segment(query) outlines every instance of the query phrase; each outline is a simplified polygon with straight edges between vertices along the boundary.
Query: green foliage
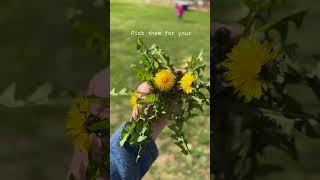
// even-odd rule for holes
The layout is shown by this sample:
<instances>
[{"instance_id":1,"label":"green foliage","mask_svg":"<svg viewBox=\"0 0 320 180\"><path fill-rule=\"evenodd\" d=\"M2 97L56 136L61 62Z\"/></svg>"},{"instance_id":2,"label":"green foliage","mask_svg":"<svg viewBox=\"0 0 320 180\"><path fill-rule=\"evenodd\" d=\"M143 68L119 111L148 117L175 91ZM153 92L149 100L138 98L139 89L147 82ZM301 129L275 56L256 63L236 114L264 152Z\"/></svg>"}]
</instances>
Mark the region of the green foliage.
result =
<instances>
[{"instance_id":1,"label":"green foliage","mask_svg":"<svg viewBox=\"0 0 320 180\"><path fill-rule=\"evenodd\" d=\"M16 100L15 96L16 90L16 85L17 84L13 83L0 95L0 104L4 106L14 108L26 106L39 105L53 105L51 104L55 101L48 98L52 90L51 85L52 84L46 83L45 83L37 88L33 93L24 99Z\"/></svg>"},{"instance_id":2,"label":"green foliage","mask_svg":"<svg viewBox=\"0 0 320 180\"><path fill-rule=\"evenodd\" d=\"M0 104L7 107L20 107L24 105L24 101L20 100L16 100L15 97L16 85L17 84L13 83L1 94L0 99Z\"/></svg>"},{"instance_id":3,"label":"green foliage","mask_svg":"<svg viewBox=\"0 0 320 180\"><path fill-rule=\"evenodd\" d=\"M94 132L98 132L105 131L109 129L109 121L108 123L107 119L102 119L102 120L98 122L87 127L89 131Z\"/></svg>"},{"instance_id":4,"label":"green foliage","mask_svg":"<svg viewBox=\"0 0 320 180\"><path fill-rule=\"evenodd\" d=\"M91 142L95 143L95 141L100 141L99 145L91 146L86 150L88 154L88 165L86 168L86 179L95 180L100 177L105 177L108 171L109 167L109 153L106 140L109 136L109 119L101 117L91 113L89 107L86 113L88 114L85 121L82 125L84 126L82 131L85 131L84 135L86 135L88 139L90 135L94 135L96 138L96 140ZM69 126L75 125L67 130L67 131L71 131L70 129L74 129L79 126L71 123ZM86 104L82 104L82 105L78 102L76 107L80 110L82 106L86 106ZM71 121L77 122L76 119L72 119ZM92 104L92 100L87 103ZM74 118L82 118L76 116ZM86 97L82 99L89 99ZM78 123L81 123L80 119ZM85 108L83 111L86 111ZM80 113L83 113L81 110ZM69 177L72 178L72 175ZM94 102L97 103L97 101Z\"/></svg>"},{"instance_id":5,"label":"green foliage","mask_svg":"<svg viewBox=\"0 0 320 180\"><path fill-rule=\"evenodd\" d=\"M133 45L136 41L136 37L128 37L129 29L135 30L138 26L140 30L146 32L156 30L164 32L166 29L177 32L186 31L196 32L189 37L183 38L176 36L169 37L159 36L149 36L141 40L150 45L155 43L160 47L165 50L166 54L170 55L170 62L180 67L184 64L188 56L194 54L196 58L201 48L203 52L204 63L209 65L210 35L210 26L209 12L195 11L185 14L186 22L179 23L173 17L172 10L172 6L162 6L151 4L146 5L143 0L134 1L130 0L113 0L111 3L111 12L110 53L111 63L110 70L111 74L118 74L110 78L110 88L116 88L116 92L120 91L123 87L127 88L129 93L137 88L141 81L130 67L130 63L139 66L140 56L135 50L137 48ZM157 138L156 143L160 153L157 161L161 160L162 163L155 162L144 178L147 179L173 179L209 179L209 168L210 164L209 160L210 154L209 146L210 142L209 123L209 107L206 107L203 113L196 117L190 119L183 129L185 136L189 141L189 147L192 152L191 156L185 156L174 143L171 137L172 132L169 128L165 127ZM111 96L111 108L110 112L111 118L111 134L126 120L130 118L132 108L129 102L129 96ZM206 77L210 76L208 65L205 72ZM129 16L130 23L122 23L127 21Z\"/></svg>"},{"instance_id":6,"label":"green foliage","mask_svg":"<svg viewBox=\"0 0 320 180\"><path fill-rule=\"evenodd\" d=\"M86 124L86 130L91 134L95 134L101 142L101 147L100 145L98 151L99 155L93 153L91 147L88 151L88 163L86 171L86 179L91 180L95 180L101 177L109 177L109 147L107 147L107 142L102 142L109 138L110 122L108 118L104 118L98 117L93 114L90 114L87 119ZM102 65L104 67L109 65L108 38L105 27L101 29L93 20L88 20L84 18L82 10L78 9L70 8L67 13L67 17L73 28L79 35L82 39L85 47L89 49L93 49L97 54L101 55ZM94 103L103 106L109 107L109 99L99 97L91 96L87 97L91 105ZM95 0L92 5L99 9L103 8L104 14L107 18L107 14L109 6L109 0ZM117 94L124 95L126 90L124 89ZM69 179L74 179L72 174ZM114 88L112 93L116 94ZM103 24L107 25L107 22Z\"/></svg>"},{"instance_id":7,"label":"green foliage","mask_svg":"<svg viewBox=\"0 0 320 180\"><path fill-rule=\"evenodd\" d=\"M128 90L125 88L121 89L118 93L116 91L115 93L115 88L114 88L110 91L110 95L112 96L127 95L129 94L126 92Z\"/></svg>"},{"instance_id":8,"label":"green foliage","mask_svg":"<svg viewBox=\"0 0 320 180\"><path fill-rule=\"evenodd\" d=\"M153 92L143 98L139 98L137 102L139 104L145 106L144 110L138 112L137 118L130 121L122 131L122 135L120 145L123 146L127 144L138 149L137 162L143 154L144 148L150 141L149 139L152 132L152 127L160 121L166 118L169 120L169 127L173 133L171 137L175 140L175 144L181 149L181 152L187 155L191 152L188 147L188 143L183 132L183 125L188 119L196 115L194 112L196 109L203 110L203 106L209 105L209 100L208 93L210 89L209 82L204 77L202 73L206 66L202 64L202 51L197 58L192 57L188 60L187 65L183 70L179 69L172 64L168 55L166 55L164 51L155 45L152 45L149 49L139 38L137 41L137 50L141 56L140 65L131 65L132 68L140 78L142 82L147 82L151 87L152 85ZM174 73L176 78L173 88L168 92L162 92L156 88L154 78L157 73L164 69L168 69ZM179 82L183 75L183 71L186 73L192 74L196 77L196 81L192 84L193 90L191 94L185 94L179 86ZM120 93L116 93L112 91L111 95L120 95ZM123 93L122 95L127 95Z\"/></svg>"},{"instance_id":9,"label":"green foliage","mask_svg":"<svg viewBox=\"0 0 320 180\"><path fill-rule=\"evenodd\" d=\"M216 138L221 138L225 136L224 131L228 132L228 137L223 141L219 141L214 144L214 150L224 156L214 156L214 165L216 162L215 176L219 179L252 180L258 177L258 170L262 167L259 161L260 157L263 157L267 148L275 148L285 153L290 157L295 160L299 158L299 153L296 147L295 135L300 132L311 138L318 138L320 134L319 128L320 122L320 114L311 114L306 112L297 98L288 93L288 86L294 84L308 86L313 90L319 100L320 77L312 73L307 73L296 60L296 50L299 44L286 42L289 30L289 22L294 23L297 28L302 28L303 21L308 12L307 10L302 10L296 11L276 20L271 20L271 11L277 2L284 3L276 0L243 0L244 4L250 9L249 14L238 22L244 26L244 32L243 37L258 35L259 40L272 42L275 50L279 53L275 63L267 66L266 76L259 77L267 82L268 90L260 100L253 101L249 103L242 102L239 98L234 97L233 89L225 85L224 78L219 78L224 73L224 69L221 68L220 64L215 64L216 72L221 73L215 79L215 93L214 102L220 106L213 110L217 121L214 129ZM216 52L214 55L214 62L222 62L226 59L225 50L222 55ZM214 47L223 47L227 44L218 44L218 41L214 41ZM272 31L278 32L280 36L275 36ZM223 160L226 165L222 166Z\"/></svg>"},{"instance_id":10,"label":"green foliage","mask_svg":"<svg viewBox=\"0 0 320 180\"><path fill-rule=\"evenodd\" d=\"M142 104L155 103L158 99L156 95L154 94L150 94L152 95L149 95L142 99L139 99L138 104Z\"/></svg>"},{"instance_id":11,"label":"green foliage","mask_svg":"<svg viewBox=\"0 0 320 180\"><path fill-rule=\"evenodd\" d=\"M83 11L80 9L70 8L67 12L67 17L71 24L73 28L79 35L82 39L86 48L95 50L97 53L101 55L101 58L103 65L109 65L109 60L108 43L109 45L108 38L109 40L108 35L105 28L100 29L98 24L91 20L87 20L87 19L83 17ZM107 10L109 5L109 1L105 0L104 0L102 6L105 15L107 18ZM101 3L97 2L93 4L98 4L97 7L99 9L101 8L99 4ZM103 24L107 25L107 22Z\"/></svg>"},{"instance_id":12,"label":"green foliage","mask_svg":"<svg viewBox=\"0 0 320 180\"><path fill-rule=\"evenodd\" d=\"M182 153L186 155L187 155L191 152L190 151L188 147L188 143L186 139L185 138L184 134L182 130L183 126L183 120L177 118L182 118L179 116L175 116L174 119L173 123L171 125L167 126L172 130L173 134L171 137L175 140L175 144L180 148Z\"/></svg>"},{"instance_id":13,"label":"green foliage","mask_svg":"<svg viewBox=\"0 0 320 180\"><path fill-rule=\"evenodd\" d=\"M298 28L300 28L302 25L304 18L306 15L308 11L306 10L299 10L301 11L294 12L288 15L287 16L275 21L269 22L256 30L259 32L268 32L274 29L278 31L280 34L282 39L285 41L287 38L289 26L289 22L293 22L296 26Z\"/></svg>"}]
</instances>

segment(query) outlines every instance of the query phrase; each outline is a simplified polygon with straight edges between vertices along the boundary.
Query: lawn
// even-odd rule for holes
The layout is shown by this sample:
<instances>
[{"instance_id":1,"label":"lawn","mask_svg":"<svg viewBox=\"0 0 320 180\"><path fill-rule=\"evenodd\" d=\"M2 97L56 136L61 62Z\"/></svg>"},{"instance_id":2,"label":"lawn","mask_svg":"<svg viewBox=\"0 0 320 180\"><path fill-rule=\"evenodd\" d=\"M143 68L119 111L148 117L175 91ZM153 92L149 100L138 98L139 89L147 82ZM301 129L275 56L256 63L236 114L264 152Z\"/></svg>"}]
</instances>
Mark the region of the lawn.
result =
<instances>
[{"instance_id":1,"label":"lawn","mask_svg":"<svg viewBox=\"0 0 320 180\"><path fill-rule=\"evenodd\" d=\"M140 38L148 45L156 43L159 47L163 48L177 64L182 65L184 63L183 59L191 55L197 55L201 49L204 51L204 58L209 65L210 31L209 21L210 21L209 13L192 11L186 13L183 21L177 21L174 7L154 5L146 5L142 3L132 3L135 1L119 1L113 0L111 3L111 9L110 56L111 88L118 90L125 87L133 91L140 83L130 68L130 64L135 64L139 62L139 57L136 51L136 41L137 37L129 35L131 31L158 31L163 32L167 30L177 32L192 32L191 36L182 37L176 36L167 37L163 36L141 36ZM210 120L209 115L209 107L204 112L200 112L201 116L191 119L185 127L186 136L189 140L192 153L190 156L186 156L179 152L178 148L170 137L171 133L166 127L156 142L159 149L159 157L143 179L209 179L210 136L209 131ZM132 108L129 102L129 97L120 97L111 97L111 133L122 123L129 120ZM206 76L209 77L209 67L206 72Z\"/></svg>"},{"instance_id":2,"label":"lawn","mask_svg":"<svg viewBox=\"0 0 320 180\"><path fill-rule=\"evenodd\" d=\"M312 139L306 138L302 133L296 133L297 141L296 140L298 151L300 154L299 160L295 161L289 158L283 153L273 149L268 149L262 162L267 164L278 165L283 169L274 173L266 173L266 176L260 177L259 180L279 180L283 179L300 180L313 180L320 179L320 163L319 158L316 158L320 150L320 139ZM320 6L319 1L312 0L301 1L297 0L287 1L287 5L283 8L277 10L278 13L273 18L278 18L284 14L298 9L309 8L309 13L306 17L304 24L301 30L297 31L294 26L289 26L292 28L289 32L289 42L299 42L298 60L302 66L311 67L315 65L315 63L310 56L313 53L318 53L319 49L318 42L320 41L320 37L318 34L320 27L319 23L317 23L320 16ZM217 1L213 9L214 15L214 20L226 23L232 23L245 15L246 9L240 5L241 1L239 0L231 0L227 1ZM297 100L303 104L306 112L315 113L319 113L319 101L312 96L312 92L308 91L303 87L292 87L290 90Z\"/></svg>"}]
</instances>

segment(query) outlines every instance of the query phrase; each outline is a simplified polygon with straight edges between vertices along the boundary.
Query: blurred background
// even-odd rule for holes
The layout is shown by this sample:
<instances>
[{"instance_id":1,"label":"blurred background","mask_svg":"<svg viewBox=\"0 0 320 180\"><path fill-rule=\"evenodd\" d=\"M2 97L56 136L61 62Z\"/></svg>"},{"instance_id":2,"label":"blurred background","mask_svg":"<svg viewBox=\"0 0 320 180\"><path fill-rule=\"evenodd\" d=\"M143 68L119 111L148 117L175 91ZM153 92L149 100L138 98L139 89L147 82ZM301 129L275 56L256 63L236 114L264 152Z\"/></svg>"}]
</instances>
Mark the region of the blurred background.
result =
<instances>
[{"instance_id":1,"label":"blurred background","mask_svg":"<svg viewBox=\"0 0 320 180\"><path fill-rule=\"evenodd\" d=\"M279 180L283 179L300 180L316 180L320 179L320 162L317 154L320 152L320 143L319 139L313 139L307 137L301 133L296 133L296 142L299 155L299 160L296 161L291 159L285 154L274 149L269 149L261 160L263 164L273 165L269 167L278 167L266 169L262 172L258 172L259 176L258 180ZM312 70L319 69L320 65L319 61L315 61L311 54L319 54L319 47L318 43L320 40L318 33L320 30L319 17L320 19L320 2L316 0L307 0L303 1L295 0L287 1L286 5L274 10L275 11L274 18L278 18L295 10L308 8L309 12L306 17L303 25L299 32L291 23L290 28L288 42L297 42L299 46L297 55L298 62L301 67ZM227 24L233 24L233 23L246 15L247 9L242 4L241 0L229 0L227 1L215 1L213 8L211 9L214 21L221 22ZM320 112L320 102L310 88L302 85L291 85L288 90L292 97L303 104L303 108L306 113L317 114Z\"/></svg>"},{"instance_id":2,"label":"blurred background","mask_svg":"<svg viewBox=\"0 0 320 180\"><path fill-rule=\"evenodd\" d=\"M69 8L82 9L85 18L98 25L102 31L105 30L105 16L101 7L103 2L98 0L89 2L84 0L62 0L58 1L38 0L25 1L11 0L1 0L0 5L0 83L0 112L1 116L0 135L0 179L7 180L33 180L37 179L56 180L65 179L67 174L72 153L72 142L65 132L65 117L70 103L61 103L57 105L46 105L48 98L54 101L58 97L68 97L68 92L78 93L86 89L89 81L102 67L101 58L94 50L86 48L82 38L73 28L67 17L74 11ZM28 99L33 99L41 104L27 105L23 102Z\"/></svg>"},{"instance_id":3,"label":"blurred background","mask_svg":"<svg viewBox=\"0 0 320 180\"><path fill-rule=\"evenodd\" d=\"M159 31L164 32L165 30L179 32L192 32L192 35L183 37L173 36L168 37L162 36L141 36L140 38L149 46L156 44L161 48L169 55L176 65L184 65L183 59L191 55L197 55L203 49L205 62L209 65L210 31L210 24L209 1L184 1L185 9L182 19L177 19L176 14L176 2L171 0L111 0L110 13L111 18L110 43L110 71L111 77L110 88L115 88L116 92L123 88L131 90L135 90L140 83L138 79L130 68L130 64L137 64L140 60L136 48L136 37L130 35L130 30L143 31ZM210 128L209 106L200 116L189 120L184 127L184 131L186 136L189 141L192 154L189 157L182 154L171 138L171 131L166 127L156 141L159 151L159 156L149 171L143 179L149 180L154 179L210 179L209 167L210 149L209 150L210 139L209 126ZM126 97L112 96L110 104L111 128L111 133L113 133L119 125L129 120L131 115L132 108L130 104L130 96ZM209 67L206 68L206 76L209 77Z\"/></svg>"}]
</instances>

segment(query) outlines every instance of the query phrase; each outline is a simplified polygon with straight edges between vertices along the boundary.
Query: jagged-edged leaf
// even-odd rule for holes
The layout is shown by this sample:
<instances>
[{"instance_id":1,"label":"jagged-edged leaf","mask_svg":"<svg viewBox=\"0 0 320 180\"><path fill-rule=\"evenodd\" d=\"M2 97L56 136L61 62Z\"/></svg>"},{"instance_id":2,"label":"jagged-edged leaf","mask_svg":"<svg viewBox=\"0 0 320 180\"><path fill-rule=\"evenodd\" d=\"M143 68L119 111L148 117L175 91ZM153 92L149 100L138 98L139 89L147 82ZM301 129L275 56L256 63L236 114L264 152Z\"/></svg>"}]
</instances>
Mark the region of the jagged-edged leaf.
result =
<instances>
[{"instance_id":1,"label":"jagged-edged leaf","mask_svg":"<svg viewBox=\"0 0 320 180\"><path fill-rule=\"evenodd\" d=\"M175 143L179 148L180 146L180 150L183 154L188 155L189 153L189 152L185 146L184 148L184 144L180 142L175 142Z\"/></svg>"},{"instance_id":2,"label":"jagged-edged leaf","mask_svg":"<svg viewBox=\"0 0 320 180\"><path fill-rule=\"evenodd\" d=\"M128 93L126 91L128 90L125 88L121 89L118 93L114 90L116 89L114 87L110 92L110 96L116 96L123 95L121 96L128 95Z\"/></svg>"},{"instance_id":3,"label":"jagged-edged leaf","mask_svg":"<svg viewBox=\"0 0 320 180\"><path fill-rule=\"evenodd\" d=\"M201 50L197 58L197 59L199 62L203 61L203 50Z\"/></svg>"},{"instance_id":4,"label":"jagged-edged leaf","mask_svg":"<svg viewBox=\"0 0 320 180\"><path fill-rule=\"evenodd\" d=\"M93 131L107 130L109 127L109 122L106 120L102 120L104 121L100 121L87 127L90 131L95 132Z\"/></svg>"},{"instance_id":5,"label":"jagged-edged leaf","mask_svg":"<svg viewBox=\"0 0 320 180\"><path fill-rule=\"evenodd\" d=\"M286 40L288 32L288 24L289 22L293 22L296 26L298 28L300 28L303 22L304 18L308 11L309 10L302 10L289 14L289 15L277 20L273 21L267 23L261 27L256 30L259 32L267 32L273 29L277 30L280 34L282 39L285 40Z\"/></svg>"},{"instance_id":6,"label":"jagged-edged leaf","mask_svg":"<svg viewBox=\"0 0 320 180\"><path fill-rule=\"evenodd\" d=\"M127 124L127 127L123 128L121 135L120 146L122 147L128 139L130 136L136 125L135 123L130 123L132 124Z\"/></svg>"},{"instance_id":7,"label":"jagged-edged leaf","mask_svg":"<svg viewBox=\"0 0 320 180\"><path fill-rule=\"evenodd\" d=\"M127 95L126 90L128 89L124 88L120 90L118 94L121 95Z\"/></svg>"},{"instance_id":8,"label":"jagged-edged leaf","mask_svg":"<svg viewBox=\"0 0 320 180\"><path fill-rule=\"evenodd\" d=\"M8 107L20 107L24 105L25 104L24 101L20 100L16 100L15 97L16 87L16 83L12 83L0 96L0 105L2 105Z\"/></svg>"},{"instance_id":9,"label":"jagged-edged leaf","mask_svg":"<svg viewBox=\"0 0 320 180\"><path fill-rule=\"evenodd\" d=\"M147 96L143 99L139 99L141 100L138 102L143 103L153 103L157 100L157 96L154 94L152 94Z\"/></svg>"},{"instance_id":10,"label":"jagged-edged leaf","mask_svg":"<svg viewBox=\"0 0 320 180\"><path fill-rule=\"evenodd\" d=\"M293 133L294 129L294 125L295 121L294 119L290 119L286 117L282 114L280 112L276 112L272 110L261 108L260 109L260 110L264 116L265 116L273 120L279 125L280 125L282 129L286 134L291 135Z\"/></svg>"},{"instance_id":11,"label":"jagged-edged leaf","mask_svg":"<svg viewBox=\"0 0 320 180\"><path fill-rule=\"evenodd\" d=\"M143 126L139 136L137 140L138 143L140 143L144 141L148 138L146 134L148 130L148 129L145 125L144 128Z\"/></svg>"},{"instance_id":12,"label":"jagged-edged leaf","mask_svg":"<svg viewBox=\"0 0 320 180\"><path fill-rule=\"evenodd\" d=\"M143 67L149 68L150 64L150 63L147 56L145 54L141 54L141 58L139 59L141 59L141 63L145 66Z\"/></svg>"},{"instance_id":13,"label":"jagged-edged leaf","mask_svg":"<svg viewBox=\"0 0 320 180\"><path fill-rule=\"evenodd\" d=\"M136 159L136 162L138 162L138 161L141 157L143 153L143 148L140 144L138 152Z\"/></svg>"},{"instance_id":14,"label":"jagged-edged leaf","mask_svg":"<svg viewBox=\"0 0 320 180\"><path fill-rule=\"evenodd\" d=\"M140 142L138 143L142 142L147 139L147 136L143 135L140 135L137 140L137 142Z\"/></svg>"},{"instance_id":15,"label":"jagged-edged leaf","mask_svg":"<svg viewBox=\"0 0 320 180\"><path fill-rule=\"evenodd\" d=\"M175 140L175 144L179 147L180 147L182 153L185 153L183 154L188 155L190 152L189 147L188 149L187 141L184 136L184 133L182 131L182 125L177 124L178 122L176 119L173 123L168 126L173 132L174 133L171 137Z\"/></svg>"},{"instance_id":16,"label":"jagged-edged leaf","mask_svg":"<svg viewBox=\"0 0 320 180\"><path fill-rule=\"evenodd\" d=\"M141 39L137 39L137 50L142 52L143 51L146 49L144 44Z\"/></svg>"},{"instance_id":17,"label":"jagged-edged leaf","mask_svg":"<svg viewBox=\"0 0 320 180\"><path fill-rule=\"evenodd\" d=\"M110 91L110 95L113 96L117 96L117 93L115 92L115 88L114 88Z\"/></svg>"},{"instance_id":18,"label":"jagged-edged leaf","mask_svg":"<svg viewBox=\"0 0 320 180\"><path fill-rule=\"evenodd\" d=\"M201 64L203 65L199 65L192 69L191 72L196 72L200 73L201 70L204 71L206 66L205 64Z\"/></svg>"},{"instance_id":19,"label":"jagged-edged leaf","mask_svg":"<svg viewBox=\"0 0 320 180\"><path fill-rule=\"evenodd\" d=\"M49 104L49 96L52 90L52 88L51 84L47 82L37 88L30 96L26 98L26 101L29 103L40 105Z\"/></svg>"}]
</instances>

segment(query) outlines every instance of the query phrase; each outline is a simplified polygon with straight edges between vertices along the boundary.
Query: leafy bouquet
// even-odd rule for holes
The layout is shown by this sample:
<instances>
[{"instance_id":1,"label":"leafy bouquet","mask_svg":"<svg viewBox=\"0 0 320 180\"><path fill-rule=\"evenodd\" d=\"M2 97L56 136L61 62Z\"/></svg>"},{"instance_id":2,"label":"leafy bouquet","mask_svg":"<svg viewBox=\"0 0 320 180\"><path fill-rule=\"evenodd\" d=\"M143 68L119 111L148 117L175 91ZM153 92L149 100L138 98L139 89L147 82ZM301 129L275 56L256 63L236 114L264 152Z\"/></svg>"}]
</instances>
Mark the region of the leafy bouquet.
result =
<instances>
[{"instance_id":1,"label":"leafy bouquet","mask_svg":"<svg viewBox=\"0 0 320 180\"><path fill-rule=\"evenodd\" d=\"M203 72L206 66L203 62L202 52L196 57L190 57L187 62L184 68L178 70L172 63L164 51L155 45L153 45L149 48L144 45L142 41L138 39L137 44L137 48L141 58L140 65L132 65L132 68L140 79L152 87L152 93L142 97L136 92L132 92L131 103L134 110L137 111L137 117L131 119L131 122L127 123L123 130L120 145L124 146L125 144L140 149L136 158L137 162L144 152L144 148L150 141L149 137L152 131L152 125L158 122L164 117L169 120L169 127L173 133L171 137L175 140L175 144L181 148L181 152L185 154L189 154L188 142L185 137L183 131L183 125L190 118L196 115L194 112L196 109L203 110L204 105L209 105L209 99L208 94L210 86L208 81L204 79ZM117 94L113 88L110 95L127 95L126 89L123 89Z\"/></svg>"},{"instance_id":2,"label":"leafy bouquet","mask_svg":"<svg viewBox=\"0 0 320 180\"><path fill-rule=\"evenodd\" d=\"M92 113L92 109L99 107L104 107L109 108L109 98L105 97L89 96L83 96L73 93L73 96L76 97L74 102L68 113L66 120L66 127L67 135L72 138L75 148L79 151L88 153L88 163L85 170L84 175L86 179L94 180L100 177L109 177L109 117L102 116ZM86 48L95 50L101 57L103 67L109 66L108 47L107 30L99 28L99 24L93 21L93 19L86 19L85 15L81 9L72 8L68 10L67 17L74 30L77 32L83 41ZM95 0L93 3L94 7L99 9L103 8L104 15L102 19L106 23L109 4L109 0ZM69 179L75 179L75 174L70 174ZM105 91L107 97L107 88Z\"/></svg>"},{"instance_id":3,"label":"leafy bouquet","mask_svg":"<svg viewBox=\"0 0 320 180\"><path fill-rule=\"evenodd\" d=\"M295 24L297 28L301 28L307 10L298 10L280 18L272 16L274 7L286 3L279 0L243 0L244 5L249 9L248 14L238 22L244 27L244 31L238 43L232 49L228 48L230 39L230 31L222 28L215 33L213 39L213 73L214 79L213 132L213 164L213 172L216 179L250 180L255 179L257 171L264 167L259 162L267 147L273 147L285 152L294 159L299 158L296 146L295 136L299 131L310 137L320 137L320 115L316 113L309 113L288 89L297 85L309 86L315 96L319 98L320 77L314 73L308 73L299 63L296 48L299 46L295 43L288 43L287 38L290 23Z\"/></svg>"}]
</instances>

